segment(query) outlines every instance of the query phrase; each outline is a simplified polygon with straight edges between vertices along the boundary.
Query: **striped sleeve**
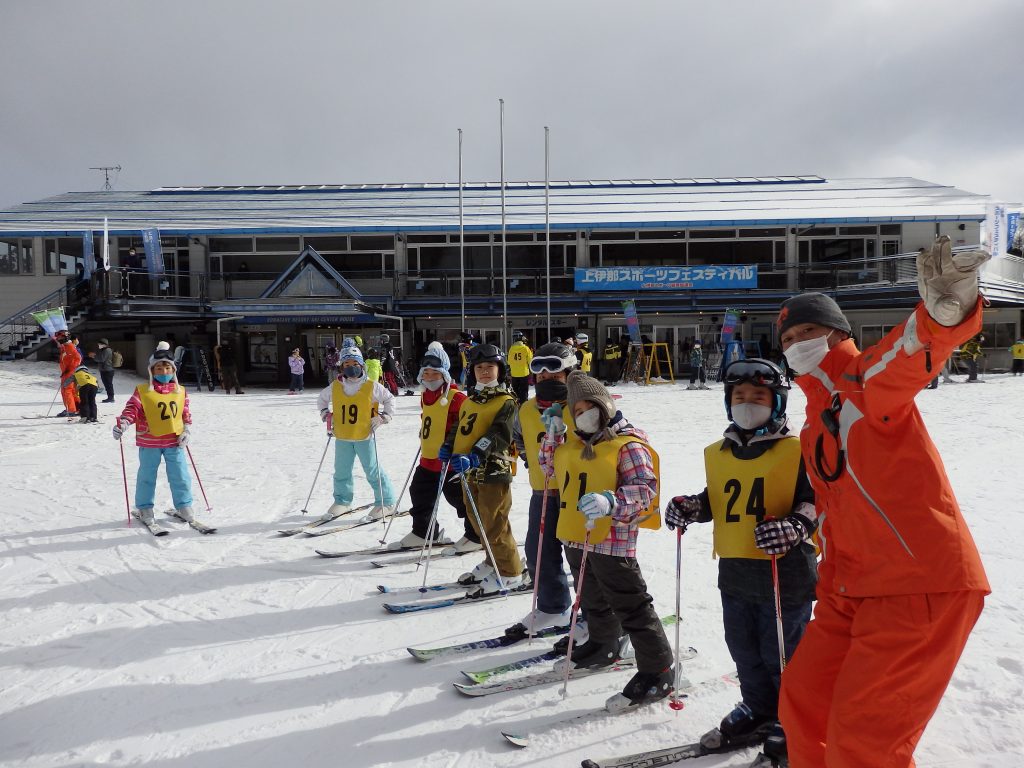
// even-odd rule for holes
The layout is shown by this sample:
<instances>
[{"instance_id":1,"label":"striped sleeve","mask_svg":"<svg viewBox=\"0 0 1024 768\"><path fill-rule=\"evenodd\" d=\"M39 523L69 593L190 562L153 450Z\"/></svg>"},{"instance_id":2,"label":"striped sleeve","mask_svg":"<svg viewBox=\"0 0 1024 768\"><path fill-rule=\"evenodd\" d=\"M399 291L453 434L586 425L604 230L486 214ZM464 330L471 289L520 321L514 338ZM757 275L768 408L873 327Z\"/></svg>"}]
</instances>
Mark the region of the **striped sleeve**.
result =
<instances>
[{"instance_id":1,"label":"striped sleeve","mask_svg":"<svg viewBox=\"0 0 1024 768\"><path fill-rule=\"evenodd\" d=\"M637 522L640 515L651 505L658 490L658 481L655 473L652 456L645 444L637 442L629 442L620 449L618 460L618 471L617 488L615 492L616 506L612 516L617 525L629 525Z\"/></svg>"}]
</instances>

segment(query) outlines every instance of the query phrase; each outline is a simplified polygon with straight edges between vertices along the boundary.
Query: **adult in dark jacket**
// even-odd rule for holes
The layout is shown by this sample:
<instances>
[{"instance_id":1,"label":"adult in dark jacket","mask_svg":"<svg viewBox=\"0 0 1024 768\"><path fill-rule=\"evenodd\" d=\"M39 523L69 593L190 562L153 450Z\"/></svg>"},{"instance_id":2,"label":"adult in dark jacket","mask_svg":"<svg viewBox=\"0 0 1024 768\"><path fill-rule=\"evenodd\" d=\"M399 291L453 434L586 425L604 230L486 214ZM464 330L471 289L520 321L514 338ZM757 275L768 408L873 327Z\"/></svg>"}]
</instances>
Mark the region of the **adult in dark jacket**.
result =
<instances>
[{"instance_id":1,"label":"adult in dark jacket","mask_svg":"<svg viewBox=\"0 0 1024 768\"><path fill-rule=\"evenodd\" d=\"M114 376L113 353L106 338L101 338L98 342L98 351L95 358L106 395L106 398L100 402L108 403L114 401L114 391L113 384Z\"/></svg>"}]
</instances>

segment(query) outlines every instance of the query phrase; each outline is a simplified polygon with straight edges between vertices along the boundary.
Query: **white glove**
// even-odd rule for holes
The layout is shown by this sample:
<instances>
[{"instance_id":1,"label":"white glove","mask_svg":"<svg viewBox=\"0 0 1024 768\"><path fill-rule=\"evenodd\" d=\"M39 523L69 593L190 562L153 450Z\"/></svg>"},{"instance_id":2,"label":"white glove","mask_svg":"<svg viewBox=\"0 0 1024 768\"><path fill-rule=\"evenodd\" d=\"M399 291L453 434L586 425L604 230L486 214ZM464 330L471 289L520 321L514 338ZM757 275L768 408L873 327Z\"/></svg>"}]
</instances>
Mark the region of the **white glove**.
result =
<instances>
[{"instance_id":1,"label":"white glove","mask_svg":"<svg viewBox=\"0 0 1024 768\"><path fill-rule=\"evenodd\" d=\"M330 412L328 408L323 408L320 412L322 422L327 423Z\"/></svg>"},{"instance_id":2,"label":"white glove","mask_svg":"<svg viewBox=\"0 0 1024 768\"><path fill-rule=\"evenodd\" d=\"M382 415L378 415L372 417L370 421L371 432L375 432L377 428L384 424L388 423L390 419L386 416Z\"/></svg>"},{"instance_id":3,"label":"white glove","mask_svg":"<svg viewBox=\"0 0 1024 768\"><path fill-rule=\"evenodd\" d=\"M564 434L567 429L563 417L563 409L560 403L554 403L544 410L541 417L547 433L552 436L556 436Z\"/></svg>"},{"instance_id":4,"label":"white glove","mask_svg":"<svg viewBox=\"0 0 1024 768\"><path fill-rule=\"evenodd\" d=\"M190 427L186 425L182 433L178 436L178 440L177 442L179 447L186 447L190 440Z\"/></svg>"},{"instance_id":5,"label":"white glove","mask_svg":"<svg viewBox=\"0 0 1024 768\"><path fill-rule=\"evenodd\" d=\"M123 434L127 429L130 423L125 420L117 419L113 428L112 429L113 438L117 440L121 440Z\"/></svg>"},{"instance_id":6,"label":"white glove","mask_svg":"<svg viewBox=\"0 0 1024 768\"><path fill-rule=\"evenodd\" d=\"M589 530L594 528L599 518L610 516L615 508L614 497L609 491L597 493L588 493L581 497L578 503L578 508L586 518L586 528Z\"/></svg>"},{"instance_id":7,"label":"white glove","mask_svg":"<svg viewBox=\"0 0 1024 768\"><path fill-rule=\"evenodd\" d=\"M918 288L929 315L939 324L949 327L957 325L973 310L978 298L978 286L977 269L992 256L984 250L967 251L952 254L949 235L938 236L930 249L921 249L917 258Z\"/></svg>"}]
</instances>

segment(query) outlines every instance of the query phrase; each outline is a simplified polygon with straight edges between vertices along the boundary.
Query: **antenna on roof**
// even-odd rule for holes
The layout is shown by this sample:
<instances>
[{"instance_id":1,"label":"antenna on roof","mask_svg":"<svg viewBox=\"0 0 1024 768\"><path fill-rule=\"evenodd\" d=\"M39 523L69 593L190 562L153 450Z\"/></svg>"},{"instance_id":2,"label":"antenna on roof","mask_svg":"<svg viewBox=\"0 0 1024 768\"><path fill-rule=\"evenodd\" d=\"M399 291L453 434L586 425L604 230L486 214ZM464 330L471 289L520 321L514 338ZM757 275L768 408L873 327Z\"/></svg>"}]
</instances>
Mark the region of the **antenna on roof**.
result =
<instances>
[{"instance_id":1,"label":"antenna on roof","mask_svg":"<svg viewBox=\"0 0 1024 768\"><path fill-rule=\"evenodd\" d=\"M104 186L104 191L112 191L112 186L110 182L110 172L115 171L119 173L122 169L120 165L115 166L90 167L89 170L99 170L104 172L105 179Z\"/></svg>"}]
</instances>

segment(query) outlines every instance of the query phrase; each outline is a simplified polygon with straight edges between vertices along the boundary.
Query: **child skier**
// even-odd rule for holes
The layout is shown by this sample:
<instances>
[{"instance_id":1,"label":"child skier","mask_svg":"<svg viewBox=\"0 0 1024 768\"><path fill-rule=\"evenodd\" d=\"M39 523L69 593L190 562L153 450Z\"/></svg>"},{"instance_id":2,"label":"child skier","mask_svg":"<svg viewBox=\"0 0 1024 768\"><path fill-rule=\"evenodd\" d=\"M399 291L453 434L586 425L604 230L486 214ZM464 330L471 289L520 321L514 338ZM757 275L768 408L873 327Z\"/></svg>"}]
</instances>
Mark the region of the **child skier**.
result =
<instances>
[{"instance_id":1,"label":"child skier","mask_svg":"<svg viewBox=\"0 0 1024 768\"><path fill-rule=\"evenodd\" d=\"M367 352L365 363L367 372L367 376L370 381L379 382L382 376L382 365L380 359L380 352L375 348L369 348Z\"/></svg>"},{"instance_id":2,"label":"child skier","mask_svg":"<svg viewBox=\"0 0 1024 768\"><path fill-rule=\"evenodd\" d=\"M537 606L518 624L505 631L510 634L520 634L552 626L565 626L569 624L569 610L571 603L568 581L563 569L563 547L556 534L559 518L559 487L555 481L547 482L539 460L541 441L546 430L541 413L554 404L565 405L568 393L565 379L578 362L571 348L556 342L542 345L530 362L530 371L536 376L535 397L526 401L517 410L513 430L513 437L519 453L527 467L532 491L526 540L526 556L530 575L537 587ZM544 511L543 539L539 571L537 560L537 548L541 537L540 522L542 507ZM571 415L565 410L563 416L569 429L575 428ZM548 500L544 503L545 489Z\"/></svg>"},{"instance_id":3,"label":"child skier","mask_svg":"<svg viewBox=\"0 0 1024 768\"><path fill-rule=\"evenodd\" d=\"M567 400L578 440L565 441L566 427L560 405L552 405L546 412L548 428L541 444L540 460L545 473L561 486L557 536L566 543L566 556L575 579L580 605L587 613L589 638L556 664L556 669L598 667L614 664L624 651L624 634L628 635L636 655L637 671L623 690L605 703L613 711L665 697L674 689L673 654L635 557L638 527L659 528L657 455L647 442L647 435L628 422L616 409L610 394L599 381L580 371L572 371L567 377ZM579 579L585 544L589 548L584 579Z\"/></svg>"},{"instance_id":4,"label":"child skier","mask_svg":"<svg viewBox=\"0 0 1024 768\"><path fill-rule=\"evenodd\" d=\"M687 390L703 389L705 390L709 389L706 383L705 359L701 341L698 339L694 341L690 354L690 380ZM699 379L699 388L697 383Z\"/></svg>"},{"instance_id":5,"label":"child skier","mask_svg":"<svg viewBox=\"0 0 1024 768\"><path fill-rule=\"evenodd\" d=\"M98 423L96 399L98 391L97 381L85 364L77 366L73 376L80 402L79 408L80 418L79 423Z\"/></svg>"},{"instance_id":6,"label":"child skier","mask_svg":"<svg viewBox=\"0 0 1024 768\"><path fill-rule=\"evenodd\" d=\"M290 374L290 380L289 395L304 391L304 371L306 363L302 356L299 348L295 348L292 352L288 359Z\"/></svg>"},{"instance_id":7,"label":"child skier","mask_svg":"<svg viewBox=\"0 0 1024 768\"><path fill-rule=\"evenodd\" d=\"M454 426L466 395L458 390L451 380L449 359L440 342L432 342L422 360L417 379L424 387L421 397L420 460L415 470L409 487L411 502L412 531L392 548L421 547L426 543L430 521L439 491L464 521L465 535L452 548L452 554L474 551L482 548L467 517L461 486L451 471L441 484L441 472L445 464L438 456L448 430ZM444 531L436 526L432 537L435 542L451 543L444 541Z\"/></svg>"},{"instance_id":8,"label":"child skier","mask_svg":"<svg viewBox=\"0 0 1024 768\"><path fill-rule=\"evenodd\" d=\"M693 522L714 522L714 553L719 559L719 578L726 643L738 671L742 701L701 742L710 749L767 735L765 757L778 761L785 759L785 737L777 721L779 688L782 672L778 644L771 559L777 557L785 655L790 658L809 620L816 582L816 548L809 540L817 525L814 496L806 475L798 437L791 430L786 413L789 383L781 368L766 359L752 358L731 363L725 371L725 411L730 422L722 438L704 449L707 486L700 494L674 497L665 509L668 528L684 527Z\"/></svg>"},{"instance_id":9,"label":"child skier","mask_svg":"<svg viewBox=\"0 0 1024 768\"><path fill-rule=\"evenodd\" d=\"M176 380L176 367L168 342L160 342L149 360L149 382L136 388L116 422L112 432L114 438L120 440L130 424L136 424L136 444L139 449L139 466L136 483L134 516L148 526L154 524L154 510L157 473L163 459L175 509L173 515L184 521L193 521L191 482L184 447L189 443L192 420L186 389Z\"/></svg>"},{"instance_id":10,"label":"child skier","mask_svg":"<svg viewBox=\"0 0 1024 768\"><path fill-rule=\"evenodd\" d=\"M513 337L513 342L508 351L507 359L509 364L512 388L517 400L521 404L526 402L529 398L529 378L531 371L529 366L533 356L532 351L526 343L525 336L522 332L514 332Z\"/></svg>"},{"instance_id":11,"label":"child skier","mask_svg":"<svg viewBox=\"0 0 1024 768\"><path fill-rule=\"evenodd\" d=\"M474 390L461 405L458 422L448 431L439 453L441 461L451 460L451 470L464 476L466 483L466 504L471 523L479 538L489 544L494 561L490 554L470 572L459 577L461 582L473 585L466 594L477 596L519 587L522 583L522 564L509 522L511 503L511 460L507 453L512 444L512 426L516 405L514 397L505 385L506 367L503 352L493 344L483 344L472 348L470 360L475 381ZM473 513L474 506L481 520Z\"/></svg>"},{"instance_id":12,"label":"child skier","mask_svg":"<svg viewBox=\"0 0 1024 768\"><path fill-rule=\"evenodd\" d=\"M1024 375L1024 338L1018 338L1014 344L1009 349L1012 356L1012 365L1011 372L1013 376Z\"/></svg>"},{"instance_id":13,"label":"child skier","mask_svg":"<svg viewBox=\"0 0 1024 768\"><path fill-rule=\"evenodd\" d=\"M379 467L376 437L377 428L391 421L393 413L393 397L382 385L368 380L362 355L358 347L353 344L340 349L338 379L319 393L317 404L323 421L329 424L329 429L335 438L334 502L321 519L330 520L351 510L354 491L352 470L357 456L372 488L375 505L367 517L380 519L390 512L395 502L393 489L387 474Z\"/></svg>"}]
</instances>

